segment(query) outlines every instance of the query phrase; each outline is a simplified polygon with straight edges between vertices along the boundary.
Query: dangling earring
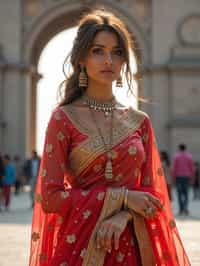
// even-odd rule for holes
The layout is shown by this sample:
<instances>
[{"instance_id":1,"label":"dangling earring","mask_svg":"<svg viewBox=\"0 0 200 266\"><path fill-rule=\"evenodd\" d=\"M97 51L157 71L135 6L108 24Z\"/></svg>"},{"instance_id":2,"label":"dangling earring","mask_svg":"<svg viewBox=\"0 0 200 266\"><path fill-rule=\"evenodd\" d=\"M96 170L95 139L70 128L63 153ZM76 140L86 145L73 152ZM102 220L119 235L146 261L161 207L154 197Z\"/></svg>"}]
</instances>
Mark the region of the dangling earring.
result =
<instances>
[{"instance_id":1,"label":"dangling earring","mask_svg":"<svg viewBox=\"0 0 200 266\"><path fill-rule=\"evenodd\" d=\"M119 88L123 87L122 77L120 75L116 82L116 87L121 87Z\"/></svg>"},{"instance_id":2,"label":"dangling earring","mask_svg":"<svg viewBox=\"0 0 200 266\"><path fill-rule=\"evenodd\" d=\"M81 70L79 74L79 87L86 88L88 87L88 78L84 68L85 67L81 65L81 67L80 65Z\"/></svg>"}]
</instances>

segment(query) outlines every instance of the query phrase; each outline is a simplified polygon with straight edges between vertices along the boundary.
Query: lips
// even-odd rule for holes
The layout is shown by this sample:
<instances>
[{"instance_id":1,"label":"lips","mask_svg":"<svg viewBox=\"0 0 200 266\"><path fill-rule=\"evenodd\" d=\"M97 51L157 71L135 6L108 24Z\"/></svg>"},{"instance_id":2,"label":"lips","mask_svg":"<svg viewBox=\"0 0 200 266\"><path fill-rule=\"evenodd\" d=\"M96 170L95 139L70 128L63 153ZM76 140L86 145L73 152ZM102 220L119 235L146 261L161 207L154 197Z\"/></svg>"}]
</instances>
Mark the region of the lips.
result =
<instances>
[{"instance_id":1,"label":"lips","mask_svg":"<svg viewBox=\"0 0 200 266\"><path fill-rule=\"evenodd\" d=\"M115 73L111 70L103 70L100 72L105 73Z\"/></svg>"}]
</instances>

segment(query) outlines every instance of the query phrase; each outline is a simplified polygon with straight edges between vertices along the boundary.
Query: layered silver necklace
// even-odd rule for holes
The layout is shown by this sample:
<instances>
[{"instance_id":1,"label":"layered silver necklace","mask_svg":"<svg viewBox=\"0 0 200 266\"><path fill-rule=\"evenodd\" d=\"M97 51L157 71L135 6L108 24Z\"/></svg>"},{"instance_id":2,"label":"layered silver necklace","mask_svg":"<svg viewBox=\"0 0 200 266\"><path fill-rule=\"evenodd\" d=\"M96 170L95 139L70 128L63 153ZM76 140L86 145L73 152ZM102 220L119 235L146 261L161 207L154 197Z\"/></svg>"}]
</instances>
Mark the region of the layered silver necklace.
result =
<instances>
[{"instance_id":1,"label":"layered silver necklace","mask_svg":"<svg viewBox=\"0 0 200 266\"><path fill-rule=\"evenodd\" d=\"M112 155L113 135L113 120L114 116L115 104L113 101L109 102L99 102L96 100L92 98L87 97L86 99L85 97L85 103L88 105L90 113L91 113L91 117L97 129L99 135L101 139L106 153L107 159L105 169L105 177L107 180L111 180L113 178L112 159ZM103 111L106 116L111 113L110 122L109 141L110 142L106 143L101 129L97 121L94 110L95 111Z\"/></svg>"},{"instance_id":2,"label":"layered silver necklace","mask_svg":"<svg viewBox=\"0 0 200 266\"><path fill-rule=\"evenodd\" d=\"M103 111L105 116L108 116L115 108L116 110L116 100L114 96L111 101L97 101L96 99L86 96L83 97L83 98L86 105L87 105L92 109L96 110L97 111Z\"/></svg>"}]
</instances>

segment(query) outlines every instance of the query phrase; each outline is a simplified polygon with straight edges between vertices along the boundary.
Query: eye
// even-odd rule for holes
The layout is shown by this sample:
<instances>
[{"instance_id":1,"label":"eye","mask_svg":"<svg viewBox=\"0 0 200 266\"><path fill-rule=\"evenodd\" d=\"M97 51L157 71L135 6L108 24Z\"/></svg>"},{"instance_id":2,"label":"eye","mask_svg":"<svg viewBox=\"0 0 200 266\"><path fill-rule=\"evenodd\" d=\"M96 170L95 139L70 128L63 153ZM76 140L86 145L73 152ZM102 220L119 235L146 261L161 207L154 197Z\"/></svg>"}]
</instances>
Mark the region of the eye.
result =
<instances>
[{"instance_id":1,"label":"eye","mask_svg":"<svg viewBox=\"0 0 200 266\"><path fill-rule=\"evenodd\" d=\"M123 54L122 49L116 49L118 50L114 50L113 52L115 55L122 56Z\"/></svg>"},{"instance_id":2,"label":"eye","mask_svg":"<svg viewBox=\"0 0 200 266\"><path fill-rule=\"evenodd\" d=\"M92 51L93 54L102 54L103 52L104 51L100 48L94 48Z\"/></svg>"}]
</instances>

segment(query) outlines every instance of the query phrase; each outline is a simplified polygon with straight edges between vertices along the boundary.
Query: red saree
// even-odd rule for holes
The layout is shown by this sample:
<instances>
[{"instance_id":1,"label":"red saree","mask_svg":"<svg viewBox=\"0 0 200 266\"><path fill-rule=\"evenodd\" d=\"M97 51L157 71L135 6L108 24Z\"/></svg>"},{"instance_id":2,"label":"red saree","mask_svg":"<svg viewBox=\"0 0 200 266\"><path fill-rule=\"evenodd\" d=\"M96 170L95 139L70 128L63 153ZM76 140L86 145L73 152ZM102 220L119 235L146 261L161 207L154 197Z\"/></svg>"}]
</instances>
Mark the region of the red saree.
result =
<instances>
[{"instance_id":1,"label":"red saree","mask_svg":"<svg viewBox=\"0 0 200 266\"><path fill-rule=\"evenodd\" d=\"M76 107L69 105L54 110L47 129L45 144L35 196L35 204L32 225L32 234L30 258L29 266L107 266L116 265L123 266L127 265L138 266L186 266L190 264L181 242L170 206L162 169L150 121L145 113L131 109L118 111L115 120L115 130L113 138L113 180L105 180L104 169L106 158L101 141L95 131L87 124L89 119L80 120L82 112L77 114ZM164 208L152 219L145 219L133 212L133 222L128 224L120 239L120 245L118 250L112 249L110 255L102 250L96 250L95 236L101 221L121 210L123 203L123 187L133 190L147 191L159 197L164 204Z\"/></svg>"}]
</instances>

